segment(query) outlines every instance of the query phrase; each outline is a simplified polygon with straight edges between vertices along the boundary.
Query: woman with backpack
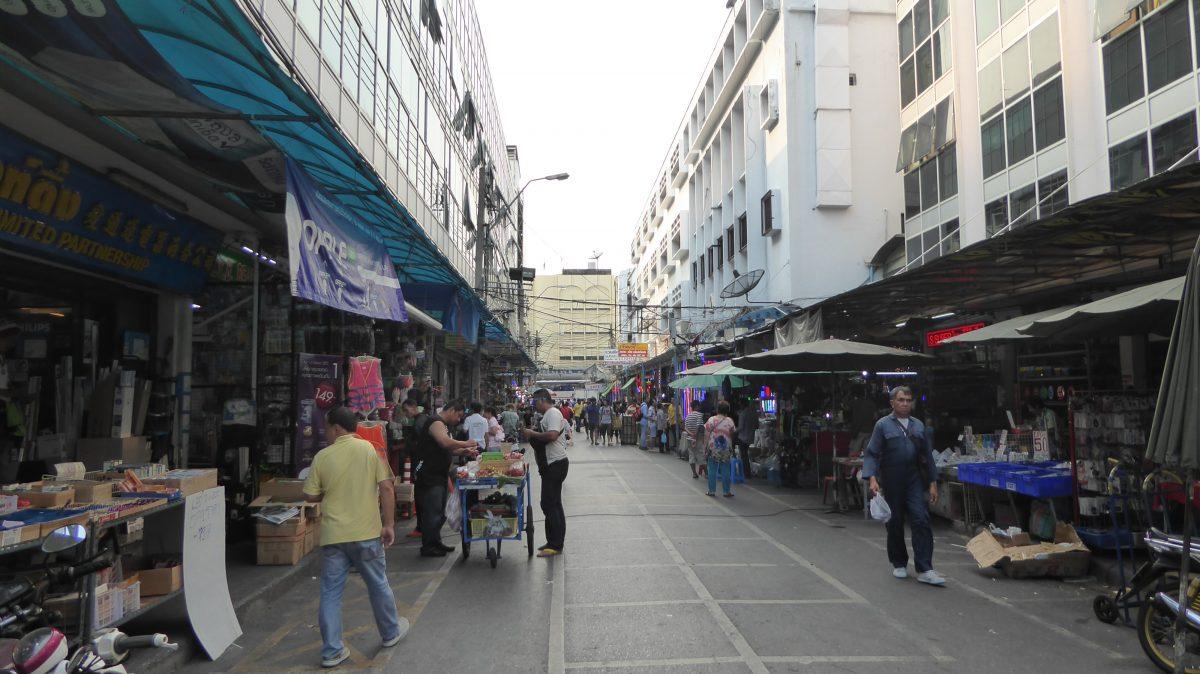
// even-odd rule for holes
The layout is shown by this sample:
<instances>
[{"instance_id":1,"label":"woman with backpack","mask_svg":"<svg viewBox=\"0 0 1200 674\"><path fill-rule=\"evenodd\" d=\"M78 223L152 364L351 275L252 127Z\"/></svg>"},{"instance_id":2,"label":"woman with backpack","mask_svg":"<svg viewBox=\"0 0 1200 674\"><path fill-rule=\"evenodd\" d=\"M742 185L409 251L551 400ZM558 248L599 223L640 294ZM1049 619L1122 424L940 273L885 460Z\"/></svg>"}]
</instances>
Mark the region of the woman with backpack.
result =
<instances>
[{"instance_id":1,"label":"woman with backpack","mask_svg":"<svg viewBox=\"0 0 1200 674\"><path fill-rule=\"evenodd\" d=\"M737 429L736 425L729 415L731 409L728 401L720 401L717 406L717 413L706 422L704 428L707 439L707 452L708 496L715 496L717 477L721 478L724 498L733 497L731 490L731 460L733 456L734 443L733 439Z\"/></svg>"}]
</instances>

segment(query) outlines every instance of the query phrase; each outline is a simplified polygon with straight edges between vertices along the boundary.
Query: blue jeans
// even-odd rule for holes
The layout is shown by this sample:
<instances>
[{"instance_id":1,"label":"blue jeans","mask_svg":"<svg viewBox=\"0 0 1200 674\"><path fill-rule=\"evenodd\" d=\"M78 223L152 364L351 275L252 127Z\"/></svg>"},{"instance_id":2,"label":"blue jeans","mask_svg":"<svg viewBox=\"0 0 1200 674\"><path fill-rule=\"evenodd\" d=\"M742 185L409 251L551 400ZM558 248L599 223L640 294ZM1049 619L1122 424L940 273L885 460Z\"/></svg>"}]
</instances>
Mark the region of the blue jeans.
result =
<instances>
[{"instance_id":1,"label":"blue jeans","mask_svg":"<svg viewBox=\"0 0 1200 674\"><path fill-rule=\"evenodd\" d=\"M351 564L357 569L366 586L377 626L384 642L400 634L399 618L395 600L387 578L385 556L381 540L371 540L322 546L323 563L321 575L321 588L319 612L319 624L323 642L321 654L323 659L333 658L340 654L344 647L342 640L342 615L341 608L344 588Z\"/></svg>"},{"instance_id":2,"label":"blue jeans","mask_svg":"<svg viewBox=\"0 0 1200 674\"><path fill-rule=\"evenodd\" d=\"M730 460L718 461L711 457L707 459L707 469L708 493L715 493L719 473L723 488L723 494L731 494L731 465Z\"/></svg>"},{"instance_id":3,"label":"blue jeans","mask_svg":"<svg viewBox=\"0 0 1200 674\"><path fill-rule=\"evenodd\" d=\"M894 469L890 471L884 466L881 484L885 500L893 513L886 525L888 558L894 568L906 567L909 560L904 538L904 524L907 519L910 528L915 568L918 573L932 570L932 557L934 544L927 498L928 488L916 470Z\"/></svg>"}]
</instances>

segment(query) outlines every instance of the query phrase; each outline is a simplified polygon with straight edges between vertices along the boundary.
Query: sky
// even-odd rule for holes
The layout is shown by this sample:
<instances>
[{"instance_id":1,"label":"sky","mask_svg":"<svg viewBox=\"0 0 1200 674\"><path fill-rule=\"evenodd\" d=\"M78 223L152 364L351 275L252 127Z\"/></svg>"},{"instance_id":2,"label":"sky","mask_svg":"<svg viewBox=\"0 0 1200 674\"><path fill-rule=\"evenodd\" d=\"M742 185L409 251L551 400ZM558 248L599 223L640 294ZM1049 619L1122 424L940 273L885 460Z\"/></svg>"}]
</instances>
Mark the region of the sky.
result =
<instances>
[{"instance_id":1,"label":"sky","mask_svg":"<svg viewBox=\"0 0 1200 674\"><path fill-rule=\"evenodd\" d=\"M475 0L507 143L518 146L523 180L559 172L570 172L567 182L536 182L525 192L526 265L543 274L584 267L594 252L600 252L599 266L617 272L631 266L629 246L648 196L656 186L658 172L717 41L728 12L721 0Z\"/></svg>"}]
</instances>

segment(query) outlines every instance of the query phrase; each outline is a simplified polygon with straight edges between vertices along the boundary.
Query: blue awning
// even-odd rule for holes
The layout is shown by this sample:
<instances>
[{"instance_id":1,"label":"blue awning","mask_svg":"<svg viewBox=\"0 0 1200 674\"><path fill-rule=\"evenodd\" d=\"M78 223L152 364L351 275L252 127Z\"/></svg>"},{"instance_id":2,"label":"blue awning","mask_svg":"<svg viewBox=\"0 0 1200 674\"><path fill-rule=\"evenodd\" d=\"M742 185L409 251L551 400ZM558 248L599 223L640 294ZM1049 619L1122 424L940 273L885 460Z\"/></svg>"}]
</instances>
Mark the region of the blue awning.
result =
<instances>
[{"instance_id":1,"label":"blue awning","mask_svg":"<svg viewBox=\"0 0 1200 674\"><path fill-rule=\"evenodd\" d=\"M214 192L250 208L277 213L282 212L283 153L299 163L326 192L367 224L380 230L402 283L452 285L489 321L485 339L512 342L506 328L489 312L469 281L461 276L358 150L349 142L317 100L284 70L268 49L260 33L234 0L115 0L98 5L63 3L64 15L43 13L36 2L25 15L6 15L0 23L0 42L9 50L1 58L45 86L141 142L177 155L214 185Z\"/></svg>"}]
</instances>

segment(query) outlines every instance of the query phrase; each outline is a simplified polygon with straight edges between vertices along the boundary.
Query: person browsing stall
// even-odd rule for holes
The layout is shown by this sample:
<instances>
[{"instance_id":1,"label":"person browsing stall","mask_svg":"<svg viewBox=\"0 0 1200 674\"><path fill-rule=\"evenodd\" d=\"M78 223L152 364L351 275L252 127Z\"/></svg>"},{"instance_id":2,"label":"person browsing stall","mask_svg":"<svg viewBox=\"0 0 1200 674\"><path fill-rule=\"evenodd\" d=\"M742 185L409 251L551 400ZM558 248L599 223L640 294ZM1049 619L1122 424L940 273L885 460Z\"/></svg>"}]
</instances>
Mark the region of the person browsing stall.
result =
<instances>
[{"instance_id":1,"label":"person browsing stall","mask_svg":"<svg viewBox=\"0 0 1200 674\"><path fill-rule=\"evenodd\" d=\"M545 519L547 543L539 548L538 557L552 557L562 553L565 545L566 517L562 502L562 488L568 473L569 463L567 455L567 423L558 409L553 406L550 392L546 389L540 389L533 394L536 409L542 414L537 430L523 429L522 437L532 445L541 480L541 496L540 503Z\"/></svg>"},{"instance_id":2,"label":"person browsing stall","mask_svg":"<svg viewBox=\"0 0 1200 674\"><path fill-rule=\"evenodd\" d=\"M868 479L872 494L882 494L893 514L887 523L887 554L893 568L893 576L899 579L907 578L908 553L904 538L904 523L907 518L910 527L914 560L919 582L935 586L945 585L945 579L933 569L932 560L934 542L928 505L938 500L931 431L919 420L912 417L913 393L907 386L897 386L890 394L892 413L877 421L864 454L863 477Z\"/></svg>"},{"instance_id":3,"label":"person browsing stall","mask_svg":"<svg viewBox=\"0 0 1200 674\"><path fill-rule=\"evenodd\" d=\"M390 470L382 462L371 443L356 436L357 422L355 413L339 405L326 414L326 433L330 444L316 454L303 488L307 502L322 504L322 524L320 535L322 562L319 614L319 625L323 643L321 654L323 667L334 667L345 661L351 653L342 640L342 598L350 566L356 567L365 585L384 648L395 646L407 633L410 623L398 615L394 596L387 578L384 548L395 542L395 497Z\"/></svg>"},{"instance_id":4,"label":"person browsing stall","mask_svg":"<svg viewBox=\"0 0 1200 674\"><path fill-rule=\"evenodd\" d=\"M441 530L445 520L445 510L448 478L453 456L466 456L472 458L478 455L478 443L473 440L455 440L450 435L449 429L461 421L465 407L462 402L452 402L445 405L439 414L425 418L417 432L416 443L415 493L422 541L420 553L421 557L443 557L456 548L441 543Z\"/></svg>"}]
</instances>

